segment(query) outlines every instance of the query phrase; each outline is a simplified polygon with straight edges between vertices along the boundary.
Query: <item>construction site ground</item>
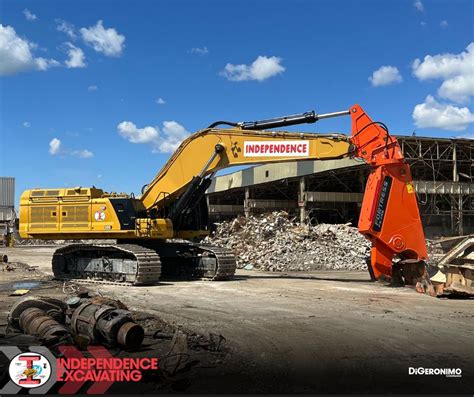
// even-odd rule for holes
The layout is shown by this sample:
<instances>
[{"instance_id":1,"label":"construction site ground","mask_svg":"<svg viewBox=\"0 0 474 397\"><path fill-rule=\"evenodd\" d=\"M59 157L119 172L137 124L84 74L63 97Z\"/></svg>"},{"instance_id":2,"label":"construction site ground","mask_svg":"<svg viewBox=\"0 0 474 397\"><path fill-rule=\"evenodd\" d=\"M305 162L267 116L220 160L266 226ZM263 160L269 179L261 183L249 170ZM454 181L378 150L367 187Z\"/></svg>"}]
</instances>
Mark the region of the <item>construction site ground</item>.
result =
<instances>
[{"instance_id":1,"label":"construction site ground","mask_svg":"<svg viewBox=\"0 0 474 397\"><path fill-rule=\"evenodd\" d=\"M221 392L244 393L257 392L342 393L373 392L438 394L447 393L472 393L474 389L474 319L473 300L441 299L419 294L410 288L393 288L370 281L367 272L332 271L277 273L238 270L234 280L222 282L200 281L163 281L160 285L148 287L125 287L110 285L88 285L89 289L120 300L132 310L145 313L171 324L205 335L211 333L224 336L226 349L212 364L195 371L183 392ZM51 282L51 255L57 247L24 247L1 249L13 261L37 267L37 271L26 274L29 282L36 278L43 283L31 293L47 295L54 289L61 294L61 282ZM462 377L446 377L442 375L409 375L409 368L461 368ZM4 323L14 297L8 297L10 282L2 275L0 286L0 322Z\"/></svg>"}]
</instances>

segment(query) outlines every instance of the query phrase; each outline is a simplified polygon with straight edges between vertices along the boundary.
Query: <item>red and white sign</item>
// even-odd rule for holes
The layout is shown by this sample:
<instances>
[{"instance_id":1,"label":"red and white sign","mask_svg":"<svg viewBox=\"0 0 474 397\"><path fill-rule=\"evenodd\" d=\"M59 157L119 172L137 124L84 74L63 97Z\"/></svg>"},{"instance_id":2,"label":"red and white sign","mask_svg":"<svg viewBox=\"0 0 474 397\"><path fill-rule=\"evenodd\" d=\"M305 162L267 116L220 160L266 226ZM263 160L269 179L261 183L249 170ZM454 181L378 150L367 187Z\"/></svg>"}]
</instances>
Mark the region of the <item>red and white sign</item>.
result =
<instances>
[{"instance_id":1,"label":"red and white sign","mask_svg":"<svg viewBox=\"0 0 474 397\"><path fill-rule=\"evenodd\" d=\"M248 141L244 142L244 157L309 157L309 141L301 140L283 140L281 141Z\"/></svg>"},{"instance_id":2,"label":"red and white sign","mask_svg":"<svg viewBox=\"0 0 474 397\"><path fill-rule=\"evenodd\" d=\"M104 211L102 210L100 210L95 212L94 217L96 221L104 221L106 217L106 215Z\"/></svg>"},{"instance_id":3,"label":"red and white sign","mask_svg":"<svg viewBox=\"0 0 474 397\"><path fill-rule=\"evenodd\" d=\"M20 353L12 359L9 366L9 372L11 380L18 386L26 388L34 388L42 386L48 381L51 376L51 365L48 359L40 353Z\"/></svg>"}]
</instances>

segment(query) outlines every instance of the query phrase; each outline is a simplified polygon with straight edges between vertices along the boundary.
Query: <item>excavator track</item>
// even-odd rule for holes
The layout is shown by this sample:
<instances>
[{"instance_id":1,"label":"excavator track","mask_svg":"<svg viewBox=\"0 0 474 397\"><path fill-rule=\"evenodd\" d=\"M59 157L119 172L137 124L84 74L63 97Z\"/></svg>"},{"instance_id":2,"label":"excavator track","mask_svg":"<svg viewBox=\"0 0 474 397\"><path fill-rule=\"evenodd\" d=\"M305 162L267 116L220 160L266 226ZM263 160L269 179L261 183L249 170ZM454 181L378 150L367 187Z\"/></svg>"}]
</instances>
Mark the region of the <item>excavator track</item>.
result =
<instances>
[{"instance_id":1,"label":"excavator track","mask_svg":"<svg viewBox=\"0 0 474 397\"><path fill-rule=\"evenodd\" d=\"M153 243L146 247L156 250L160 257L162 264L162 277L166 279L175 280L197 280L201 279L217 281L231 279L235 273L236 267L236 258L232 251L227 249L207 244L201 244L186 242L180 242L171 241L163 243Z\"/></svg>"},{"instance_id":2,"label":"excavator track","mask_svg":"<svg viewBox=\"0 0 474 397\"><path fill-rule=\"evenodd\" d=\"M158 283L162 272L162 268L165 264L168 269L172 269L170 278L193 279L203 279L215 281L231 279L235 273L236 267L236 260L234 254L228 249L205 244L179 243L181 244L162 244L145 246L134 244L73 244L56 250L52 261L54 277L58 279L85 283L119 285L152 285ZM164 264L160 258L163 254Z\"/></svg>"},{"instance_id":3,"label":"excavator track","mask_svg":"<svg viewBox=\"0 0 474 397\"><path fill-rule=\"evenodd\" d=\"M53 272L56 279L109 284L138 285L152 285L158 283L161 273L161 261L156 251L139 245L129 244L108 245L104 244L73 244L55 251L52 262Z\"/></svg>"},{"instance_id":4,"label":"excavator track","mask_svg":"<svg viewBox=\"0 0 474 397\"><path fill-rule=\"evenodd\" d=\"M217 260L217 267L213 275L203 277L214 281L231 279L234 275L236 270L236 259L234 253L228 249L210 245L204 244L199 244L198 247L206 252L211 253Z\"/></svg>"}]
</instances>

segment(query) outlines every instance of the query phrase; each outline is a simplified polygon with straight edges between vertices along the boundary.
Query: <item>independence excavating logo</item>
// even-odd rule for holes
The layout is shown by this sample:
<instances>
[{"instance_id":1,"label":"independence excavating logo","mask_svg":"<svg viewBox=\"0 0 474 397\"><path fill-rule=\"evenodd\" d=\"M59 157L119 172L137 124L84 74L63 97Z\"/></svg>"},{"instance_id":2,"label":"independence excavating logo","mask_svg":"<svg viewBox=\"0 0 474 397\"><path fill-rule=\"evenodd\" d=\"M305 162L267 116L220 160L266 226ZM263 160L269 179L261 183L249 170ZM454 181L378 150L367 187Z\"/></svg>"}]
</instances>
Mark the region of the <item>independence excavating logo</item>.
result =
<instances>
[{"instance_id":1,"label":"independence excavating logo","mask_svg":"<svg viewBox=\"0 0 474 397\"><path fill-rule=\"evenodd\" d=\"M15 346L0 346L0 350L10 361L9 369L10 381L0 389L0 394L17 394L24 388L29 389L29 394L46 394L57 382L61 383L58 394L75 394L88 382L93 382L87 390L87 394L103 394L116 382L141 382L143 375L141 371L158 370L158 358L128 358L121 358L113 357L108 350L101 346L89 346L88 351L92 357L85 357L75 346L59 346L61 357L57 359L47 348L40 346L31 346L29 352L22 352Z\"/></svg>"},{"instance_id":2,"label":"independence excavating logo","mask_svg":"<svg viewBox=\"0 0 474 397\"><path fill-rule=\"evenodd\" d=\"M18 386L26 388L37 388L46 383L51 378L51 365L48 359L44 356L42 354L29 352L31 353L20 353L11 360L9 368L9 374L12 381Z\"/></svg>"},{"instance_id":3,"label":"independence excavating logo","mask_svg":"<svg viewBox=\"0 0 474 397\"><path fill-rule=\"evenodd\" d=\"M426 375L430 376L437 375L443 375L447 377L454 378L458 378L462 377L462 368L434 368L416 367L418 368L412 367L408 367L408 375Z\"/></svg>"}]
</instances>

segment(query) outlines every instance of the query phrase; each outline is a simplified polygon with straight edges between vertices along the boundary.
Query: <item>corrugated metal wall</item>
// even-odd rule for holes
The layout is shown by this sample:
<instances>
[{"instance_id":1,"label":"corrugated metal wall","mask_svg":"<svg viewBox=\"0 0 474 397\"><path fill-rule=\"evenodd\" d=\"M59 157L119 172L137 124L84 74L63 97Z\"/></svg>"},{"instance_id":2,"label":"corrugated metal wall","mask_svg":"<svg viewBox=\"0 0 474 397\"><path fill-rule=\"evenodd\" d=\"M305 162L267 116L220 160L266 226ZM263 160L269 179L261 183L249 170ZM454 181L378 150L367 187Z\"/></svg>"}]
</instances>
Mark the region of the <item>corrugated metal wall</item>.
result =
<instances>
[{"instance_id":1,"label":"corrugated metal wall","mask_svg":"<svg viewBox=\"0 0 474 397\"><path fill-rule=\"evenodd\" d=\"M15 178L10 177L0 177L0 207L14 207Z\"/></svg>"},{"instance_id":2,"label":"corrugated metal wall","mask_svg":"<svg viewBox=\"0 0 474 397\"><path fill-rule=\"evenodd\" d=\"M14 208L12 207L0 207L0 222L4 222L5 221L7 222L15 219L15 215Z\"/></svg>"},{"instance_id":3,"label":"corrugated metal wall","mask_svg":"<svg viewBox=\"0 0 474 397\"><path fill-rule=\"evenodd\" d=\"M0 177L0 222L10 221L15 219L14 205L15 185L15 179L11 177Z\"/></svg>"}]
</instances>

